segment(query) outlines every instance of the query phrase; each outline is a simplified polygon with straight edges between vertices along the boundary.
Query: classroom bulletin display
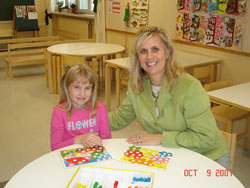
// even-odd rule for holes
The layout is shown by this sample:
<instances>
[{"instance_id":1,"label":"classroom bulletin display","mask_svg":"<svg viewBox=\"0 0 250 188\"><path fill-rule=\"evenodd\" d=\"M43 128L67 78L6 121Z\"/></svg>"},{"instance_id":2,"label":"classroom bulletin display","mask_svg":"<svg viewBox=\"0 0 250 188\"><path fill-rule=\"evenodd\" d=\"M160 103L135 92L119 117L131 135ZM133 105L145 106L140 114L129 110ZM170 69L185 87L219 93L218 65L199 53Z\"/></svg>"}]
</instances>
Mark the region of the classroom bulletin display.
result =
<instances>
[{"instance_id":1,"label":"classroom bulletin display","mask_svg":"<svg viewBox=\"0 0 250 188\"><path fill-rule=\"evenodd\" d=\"M15 30L20 31L28 31L39 30L38 22L38 18L36 6L32 5L17 5L13 7L15 8L14 9L15 13L14 12L15 17L14 18Z\"/></svg>"},{"instance_id":2,"label":"classroom bulletin display","mask_svg":"<svg viewBox=\"0 0 250 188\"><path fill-rule=\"evenodd\" d=\"M247 6L248 0L177 0L177 10L176 33L175 38L181 40L208 45L234 50L241 51L242 47L243 34L246 22L245 17Z\"/></svg>"}]
</instances>

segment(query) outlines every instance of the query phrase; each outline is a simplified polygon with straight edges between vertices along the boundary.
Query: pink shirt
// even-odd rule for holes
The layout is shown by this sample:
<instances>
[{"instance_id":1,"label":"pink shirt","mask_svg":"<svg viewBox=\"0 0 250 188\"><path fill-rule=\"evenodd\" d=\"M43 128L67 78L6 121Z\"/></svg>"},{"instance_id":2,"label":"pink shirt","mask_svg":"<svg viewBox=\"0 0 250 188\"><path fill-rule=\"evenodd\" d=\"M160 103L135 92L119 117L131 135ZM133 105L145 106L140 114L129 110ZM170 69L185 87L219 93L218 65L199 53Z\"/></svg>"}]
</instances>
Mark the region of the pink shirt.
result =
<instances>
[{"instance_id":1,"label":"pink shirt","mask_svg":"<svg viewBox=\"0 0 250 188\"><path fill-rule=\"evenodd\" d=\"M91 109L86 109L78 110L73 108L71 117L68 120L66 112L62 111L58 106L54 109L51 120L51 149L54 150L70 145L74 144L74 138L79 135L91 132L95 132L99 133L99 134L102 139L111 138L111 134L109 124L107 112L105 107L103 103L99 102L98 101L97 106L96 117L89 119L88 117L91 112Z\"/></svg>"}]
</instances>

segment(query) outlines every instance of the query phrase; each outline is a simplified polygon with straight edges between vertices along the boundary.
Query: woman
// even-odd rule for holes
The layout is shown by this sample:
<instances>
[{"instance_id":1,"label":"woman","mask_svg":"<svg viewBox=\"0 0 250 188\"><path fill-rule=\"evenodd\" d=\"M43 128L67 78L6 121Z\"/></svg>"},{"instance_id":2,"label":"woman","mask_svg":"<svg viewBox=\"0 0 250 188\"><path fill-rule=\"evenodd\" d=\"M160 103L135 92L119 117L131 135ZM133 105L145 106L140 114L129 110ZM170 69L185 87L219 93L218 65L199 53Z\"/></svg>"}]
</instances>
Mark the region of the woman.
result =
<instances>
[{"instance_id":1,"label":"woman","mask_svg":"<svg viewBox=\"0 0 250 188\"><path fill-rule=\"evenodd\" d=\"M138 33L135 42L131 58L131 78L128 87L127 97L119 108L114 112L109 113L109 119L111 130L116 130L126 126L136 118L138 119L148 134L132 136L128 139L128 143L136 145L158 145L162 144L163 147L183 147L200 153L214 160L228 157L224 155L228 152L225 140L216 126L216 123L210 110L210 101L205 91L198 80L188 74L183 72L183 70L174 59L174 50L170 40L164 31L156 27L151 27L143 30ZM225 166L229 165L228 160Z\"/></svg>"}]
</instances>

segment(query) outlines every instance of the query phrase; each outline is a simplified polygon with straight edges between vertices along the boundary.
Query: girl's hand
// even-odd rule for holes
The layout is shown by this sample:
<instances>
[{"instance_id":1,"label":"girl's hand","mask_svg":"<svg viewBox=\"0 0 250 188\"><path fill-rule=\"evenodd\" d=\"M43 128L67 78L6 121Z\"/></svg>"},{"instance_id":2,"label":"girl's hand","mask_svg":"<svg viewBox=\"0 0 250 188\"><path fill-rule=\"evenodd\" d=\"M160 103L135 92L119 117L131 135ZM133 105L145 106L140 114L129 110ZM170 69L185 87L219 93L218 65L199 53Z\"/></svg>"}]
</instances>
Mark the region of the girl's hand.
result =
<instances>
[{"instance_id":1,"label":"girl's hand","mask_svg":"<svg viewBox=\"0 0 250 188\"><path fill-rule=\"evenodd\" d=\"M127 141L129 144L138 145L158 145L162 144L162 134L142 134L144 135L139 135L133 136L127 139Z\"/></svg>"},{"instance_id":2,"label":"girl's hand","mask_svg":"<svg viewBox=\"0 0 250 188\"><path fill-rule=\"evenodd\" d=\"M101 146L102 144L102 140L99 135L98 133L86 133L82 135L80 135L75 137L75 144L83 144L84 147L93 147L97 145L97 146Z\"/></svg>"}]
</instances>

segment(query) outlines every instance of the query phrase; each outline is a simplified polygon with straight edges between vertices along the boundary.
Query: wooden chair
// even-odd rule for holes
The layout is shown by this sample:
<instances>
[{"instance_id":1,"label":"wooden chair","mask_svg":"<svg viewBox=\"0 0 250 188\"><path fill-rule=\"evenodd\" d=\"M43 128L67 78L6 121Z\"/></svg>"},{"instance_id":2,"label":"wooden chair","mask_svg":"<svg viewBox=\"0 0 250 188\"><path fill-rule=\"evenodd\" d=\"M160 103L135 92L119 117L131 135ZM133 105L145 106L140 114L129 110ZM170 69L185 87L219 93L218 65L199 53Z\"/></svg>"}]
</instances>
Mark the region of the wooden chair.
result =
<instances>
[{"instance_id":1,"label":"wooden chair","mask_svg":"<svg viewBox=\"0 0 250 188\"><path fill-rule=\"evenodd\" d=\"M61 66L62 64L61 71L61 75L63 75L69 67L70 67L76 64L88 64L93 70L97 77L98 75L99 70L98 65L98 58L92 57L94 58L89 57L87 58L80 56L64 55L63 54L62 59Z\"/></svg>"},{"instance_id":2,"label":"wooden chair","mask_svg":"<svg viewBox=\"0 0 250 188\"><path fill-rule=\"evenodd\" d=\"M19 66L29 65L38 64L45 64L44 53L47 47L51 45L55 42L58 42L56 41L48 41L44 42L38 42L26 43L8 44L8 57L5 58L6 66L6 76L12 79L12 67Z\"/></svg>"},{"instance_id":3,"label":"wooden chair","mask_svg":"<svg viewBox=\"0 0 250 188\"><path fill-rule=\"evenodd\" d=\"M211 83L213 82L214 74L214 65L212 64L211 64L204 66L194 67L192 73L193 76L201 81L202 85L204 85L206 83Z\"/></svg>"},{"instance_id":4,"label":"wooden chair","mask_svg":"<svg viewBox=\"0 0 250 188\"><path fill-rule=\"evenodd\" d=\"M62 58L62 71L61 69L62 75L66 72L67 69L68 71L68 68L76 64L85 64L85 58L81 56L75 56L67 55L63 55Z\"/></svg>"},{"instance_id":5,"label":"wooden chair","mask_svg":"<svg viewBox=\"0 0 250 188\"><path fill-rule=\"evenodd\" d=\"M237 140L245 139L244 140L243 149L247 149L248 147L249 138L250 120L250 114L249 112L235 107L222 105L216 105L218 106L213 106L212 105L211 110L216 120L222 123L223 123L223 131L231 133L233 132L233 123L236 121L247 118L245 126L245 130L241 133L237 134ZM224 88L230 86L232 82L229 80L225 81L222 81L214 82L210 84L205 84L204 87L206 91L212 91L212 90Z\"/></svg>"},{"instance_id":6,"label":"wooden chair","mask_svg":"<svg viewBox=\"0 0 250 188\"><path fill-rule=\"evenodd\" d=\"M127 70L121 70L120 84L121 83L123 85L128 86L129 78L129 74Z\"/></svg>"},{"instance_id":7,"label":"wooden chair","mask_svg":"<svg viewBox=\"0 0 250 188\"><path fill-rule=\"evenodd\" d=\"M221 131L221 132L225 139L229 147L230 154L231 156L230 155L231 162L230 169L233 170L235 155L236 149L237 135L234 133L230 134L232 133L226 133L228 132Z\"/></svg>"}]
</instances>

